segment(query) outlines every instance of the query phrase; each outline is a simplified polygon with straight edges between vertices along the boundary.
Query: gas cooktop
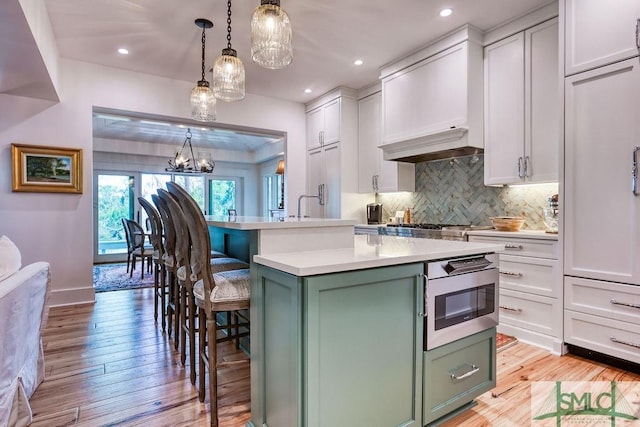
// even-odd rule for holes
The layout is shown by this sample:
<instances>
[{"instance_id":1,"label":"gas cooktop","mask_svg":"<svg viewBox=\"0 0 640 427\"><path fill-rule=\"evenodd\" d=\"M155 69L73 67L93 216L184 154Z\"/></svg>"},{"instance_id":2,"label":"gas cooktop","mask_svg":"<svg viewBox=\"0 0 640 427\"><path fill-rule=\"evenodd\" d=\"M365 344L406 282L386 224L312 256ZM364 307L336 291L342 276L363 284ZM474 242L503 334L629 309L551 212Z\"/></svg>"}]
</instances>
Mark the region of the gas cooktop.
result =
<instances>
[{"instance_id":1,"label":"gas cooktop","mask_svg":"<svg viewBox=\"0 0 640 427\"><path fill-rule=\"evenodd\" d=\"M426 238L452 240L467 240L467 231L474 230L491 229L491 226L479 226L452 224L413 223L411 224L389 224L385 227L383 226L378 228L378 233L382 235L388 235L406 237Z\"/></svg>"},{"instance_id":2,"label":"gas cooktop","mask_svg":"<svg viewBox=\"0 0 640 427\"><path fill-rule=\"evenodd\" d=\"M469 225L445 224L423 223L402 223L398 224L397 223L393 224L387 224L388 227L399 227L414 228L434 230L440 230L444 228L455 228L455 229L472 227Z\"/></svg>"}]
</instances>

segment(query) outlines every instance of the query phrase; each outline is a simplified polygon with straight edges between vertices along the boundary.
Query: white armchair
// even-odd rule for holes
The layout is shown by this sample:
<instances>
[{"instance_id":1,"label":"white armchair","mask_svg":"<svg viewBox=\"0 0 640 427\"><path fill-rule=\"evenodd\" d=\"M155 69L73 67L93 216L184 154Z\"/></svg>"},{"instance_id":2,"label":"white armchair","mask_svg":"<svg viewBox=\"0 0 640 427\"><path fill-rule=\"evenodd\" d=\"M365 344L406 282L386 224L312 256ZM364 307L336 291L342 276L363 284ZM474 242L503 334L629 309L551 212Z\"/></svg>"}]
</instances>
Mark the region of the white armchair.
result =
<instances>
[{"instance_id":1,"label":"white armchair","mask_svg":"<svg viewBox=\"0 0 640 427\"><path fill-rule=\"evenodd\" d=\"M50 280L50 264L45 262L36 262L25 267L0 282L0 426L22 426L31 424L32 412L28 400L44 378L45 371L41 333L46 324L48 315L47 299L49 294Z\"/></svg>"}]
</instances>

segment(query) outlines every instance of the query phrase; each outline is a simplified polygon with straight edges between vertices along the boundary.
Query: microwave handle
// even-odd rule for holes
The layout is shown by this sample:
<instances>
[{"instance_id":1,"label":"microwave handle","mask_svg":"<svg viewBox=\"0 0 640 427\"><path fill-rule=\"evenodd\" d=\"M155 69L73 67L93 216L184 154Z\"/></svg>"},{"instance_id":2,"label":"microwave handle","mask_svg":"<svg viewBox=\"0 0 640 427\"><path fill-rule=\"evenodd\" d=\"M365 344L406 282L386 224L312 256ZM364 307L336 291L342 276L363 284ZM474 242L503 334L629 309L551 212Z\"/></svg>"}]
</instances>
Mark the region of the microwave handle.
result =
<instances>
[{"instance_id":1,"label":"microwave handle","mask_svg":"<svg viewBox=\"0 0 640 427\"><path fill-rule=\"evenodd\" d=\"M426 274L422 274L423 280L418 282L418 286L422 287L424 293L423 302L418 297L417 299L420 305L418 308L418 317L426 318L428 315L428 288L427 283L428 279Z\"/></svg>"}]
</instances>

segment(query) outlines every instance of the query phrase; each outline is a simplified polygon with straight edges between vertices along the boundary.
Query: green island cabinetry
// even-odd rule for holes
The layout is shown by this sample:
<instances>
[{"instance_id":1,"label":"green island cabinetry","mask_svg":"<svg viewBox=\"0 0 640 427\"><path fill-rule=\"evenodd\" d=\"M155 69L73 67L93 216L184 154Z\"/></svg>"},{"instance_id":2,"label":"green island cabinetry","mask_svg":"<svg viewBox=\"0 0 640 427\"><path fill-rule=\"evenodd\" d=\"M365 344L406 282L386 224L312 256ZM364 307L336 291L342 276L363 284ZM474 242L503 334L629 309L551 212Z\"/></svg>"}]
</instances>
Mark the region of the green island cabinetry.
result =
<instances>
[{"instance_id":1,"label":"green island cabinetry","mask_svg":"<svg viewBox=\"0 0 640 427\"><path fill-rule=\"evenodd\" d=\"M302 277L296 276L257 264L257 281L252 288L252 297L257 299L259 322L252 324L252 340L257 338L251 360L259 368L252 371L252 389L252 420L247 426L262 427L351 427L356 426L379 427L403 426L422 427L423 352L422 347L423 325L423 263L408 264Z\"/></svg>"},{"instance_id":2,"label":"green island cabinetry","mask_svg":"<svg viewBox=\"0 0 640 427\"><path fill-rule=\"evenodd\" d=\"M423 424L427 425L442 418L449 418L475 405L474 399L481 394L494 388L496 384L496 327L486 330L423 353L424 361Z\"/></svg>"}]
</instances>

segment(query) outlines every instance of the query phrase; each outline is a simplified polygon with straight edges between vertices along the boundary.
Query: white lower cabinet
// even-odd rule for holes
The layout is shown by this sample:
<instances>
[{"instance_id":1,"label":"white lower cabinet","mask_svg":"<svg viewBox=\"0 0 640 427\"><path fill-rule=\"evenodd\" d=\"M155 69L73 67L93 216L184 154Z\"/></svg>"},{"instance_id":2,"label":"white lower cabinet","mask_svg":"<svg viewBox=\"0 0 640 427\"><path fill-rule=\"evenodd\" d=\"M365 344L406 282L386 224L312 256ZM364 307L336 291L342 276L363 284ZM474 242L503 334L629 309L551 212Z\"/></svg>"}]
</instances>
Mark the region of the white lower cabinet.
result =
<instances>
[{"instance_id":1,"label":"white lower cabinet","mask_svg":"<svg viewBox=\"0 0 640 427\"><path fill-rule=\"evenodd\" d=\"M565 276L564 331L565 343L574 345L640 364L640 286L630 285Z\"/></svg>"},{"instance_id":2,"label":"white lower cabinet","mask_svg":"<svg viewBox=\"0 0 640 427\"><path fill-rule=\"evenodd\" d=\"M521 341L545 348L555 354L563 353L562 300L562 273L558 259L558 245L555 235L539 236L535 239L511 236L501 237L490 231L491 236L470 234L469 241L503 244L504 249L500 251L499 314L498 332L517 337Z\"/></svg>"}]
</instances>

